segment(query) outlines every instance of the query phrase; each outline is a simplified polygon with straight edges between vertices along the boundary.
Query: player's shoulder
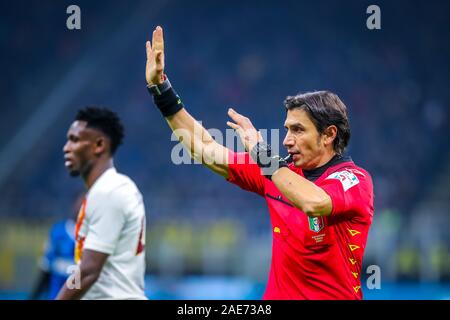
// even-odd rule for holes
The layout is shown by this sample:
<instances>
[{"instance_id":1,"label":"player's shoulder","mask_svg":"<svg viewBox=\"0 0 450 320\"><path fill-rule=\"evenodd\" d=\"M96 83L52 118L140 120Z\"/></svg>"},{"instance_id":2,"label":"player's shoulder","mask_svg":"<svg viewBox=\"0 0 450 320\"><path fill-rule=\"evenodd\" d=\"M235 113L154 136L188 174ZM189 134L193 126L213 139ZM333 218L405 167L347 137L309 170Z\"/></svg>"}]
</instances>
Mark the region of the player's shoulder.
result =
<instances>
[{"instance_id":1,"label":"player's shoulder","mask_svg":"<svg viewBox=\"0 0 450 320\"><path fill-rule=\"evenodd\" d=\"M369 172L363 168L354 163L352 160L350 160L336 165L330 168L331 169L329 173L330 175L333 174L340 172L347 172L362 178L371 180L371 176Z\"/></svg>"},{"instance_id":2,"label":"player's shoulder","mask_svg":"<svg viewBox=\"0 0 450 320\"><path fill-rule=\"evenodd\" d=\"M342 163L333 167L327 173L327 177L324 179L335 179L339 180L343 183L344 189L352 187L358 185L362 186L366 186L371 190L373 186L372 178L369 172L363 168L357 165L352 161L347 161L349 162Z\"/></svg>"},{"instance_id":3,"label":"player's shoulder","mask_svg":"<svg viewBox=\"0 0 450 320\"><path fill-rule=\"evenodd\" d=\"M137 189L136 185L131 178L124 174L117 172L115 168L111 168L106 171L92 187L88 195L90 197L109 197L116 193L128 193L126 192L134 193Z\"/></svg>"},{"instance_id":4,"label":"player's shoulder","mask_svg":"<svg viewBox=\"0 0 450 320\"><path fill-rule=\"evenodd\" d=\"M116 173L115 182L111 185L113 186L109 192L110 195L115 196L121 199L125 200L130 198L138 197L142 197L140 191L134 181L128 176L124 174L120 173Z\"/></svg>"},{"instance_id":5,"label":"player's shoulder","mask_svg":"<svg viewBox=\"0 0 450 320\"><path fill-rule=\"evenodd\" d=\"M343 168L343 169L348 171L360 177L371 180L371 176L369 172L368 171L352 162L351 162Z\"/></svg>"},{"instance_id":6,"label":"player's shoulder","mask_svg":"<svg viewBox=\"0 0 450 320\"><path fill-rule=\"evenodd\" d=\"M100 178L102 179L89 190L87 200L88 208L97 208L107 206L112 209L113 208L118 211L125 212L130 211L129 207L134 207L143 201L142 195L134 182L131 178L124 174L119 173L115 170L110 170Z\"/></svg>"}]
</instances>

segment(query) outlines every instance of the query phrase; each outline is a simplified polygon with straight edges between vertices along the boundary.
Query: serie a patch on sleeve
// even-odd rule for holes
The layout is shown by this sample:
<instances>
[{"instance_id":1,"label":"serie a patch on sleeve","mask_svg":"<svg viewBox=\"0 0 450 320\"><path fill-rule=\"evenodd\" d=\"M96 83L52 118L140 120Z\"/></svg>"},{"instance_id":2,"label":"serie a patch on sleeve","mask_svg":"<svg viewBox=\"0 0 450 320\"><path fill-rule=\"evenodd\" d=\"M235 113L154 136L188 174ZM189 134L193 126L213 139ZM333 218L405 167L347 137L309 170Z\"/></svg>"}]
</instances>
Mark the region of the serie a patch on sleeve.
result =
<instances>
[{"instance_id":1,"label":"serie a patch on sleeve","mask_svg":"<svg viewBox=\"0 0 450 320\"><path fill-rule=\"evenodd\" d=\"M343 187L344 191L346 191L359 183L359 180L355 174L349 171L340 171L331 174L325 179L336 179L340 181Z\"/></svg>"}]
</instances>

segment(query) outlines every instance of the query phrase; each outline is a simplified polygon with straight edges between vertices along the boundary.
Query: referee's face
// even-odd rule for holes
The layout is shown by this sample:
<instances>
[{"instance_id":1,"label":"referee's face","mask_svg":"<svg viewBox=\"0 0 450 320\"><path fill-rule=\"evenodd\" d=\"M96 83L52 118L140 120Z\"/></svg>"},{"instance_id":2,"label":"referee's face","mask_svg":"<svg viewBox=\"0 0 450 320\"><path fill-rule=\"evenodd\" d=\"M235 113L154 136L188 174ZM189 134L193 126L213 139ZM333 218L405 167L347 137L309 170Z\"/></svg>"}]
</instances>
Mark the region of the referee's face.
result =
<instances>
[{"instance_id":1,"label":"referee's face","mask_svg":"<svg viewBox=\"0 0 450 320\"><path fill-rule=\"evenodd\" d=\"M288 110L286 119L284 125L287 131L283 144L291 155L295 166L304 169L313 169L322 165L327 153L322 137L317 130L306 111L302 109L296 108L297 109Z\"/></svg>"},{"instance_id":2,"label":"referee's face","mask_svg":"<svg viewBox=\"0 0 450 320\"><path fill-rule=\"evenodd\" d=\"M95 130L86 127L86 121L74 121L68 131L67 136L67 141L63 149L66 169L67 168L71 176L76 176L80 175L85 176L91 169L95 161Z\"/></svg>"}]
</instances>

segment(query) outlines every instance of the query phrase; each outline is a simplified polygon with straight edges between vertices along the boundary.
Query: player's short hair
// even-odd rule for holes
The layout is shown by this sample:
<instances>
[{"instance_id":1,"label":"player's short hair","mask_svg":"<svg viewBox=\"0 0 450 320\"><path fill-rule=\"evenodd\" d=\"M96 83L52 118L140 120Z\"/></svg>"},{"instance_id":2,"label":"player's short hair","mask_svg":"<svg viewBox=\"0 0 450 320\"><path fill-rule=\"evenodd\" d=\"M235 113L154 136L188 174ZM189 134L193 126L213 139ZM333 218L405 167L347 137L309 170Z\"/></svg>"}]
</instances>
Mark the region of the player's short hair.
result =
<instances>
[{"instance_id":1,"label":"player's short hair","mask_svg":"<svg viewBox=\"0 0 450 320\"><path fill-rule=\"evenodd\" d=\"M317 91L295 95L297 96L288 96L284 102L285 107L287 111L298 108L305 110L314 124L319 133L323 133L326 128L331 125L335 125L337 128L337 134L333 144L334 151L338 154L342 154L347 146L350 139L351 133L347 113L347 109L345 105L336 94L328 91Z\"/></svg>"},{"instance_id":2,"label":"player's short hair","mask_svg":"<svg viewBox=\"0 0 450 320\"><path fill-rule=\"evenodd\" d=\"M120 144L121 146L124 136L124 128L120 120L120 119L116 113L106 108L90 106L88 106L80 110L79 110L74 120L83 121L87 123L86 127L94 128L100 131L104 134L110 139L111 143L110 150L113 156Z\"/></svg>"}]
</instances>

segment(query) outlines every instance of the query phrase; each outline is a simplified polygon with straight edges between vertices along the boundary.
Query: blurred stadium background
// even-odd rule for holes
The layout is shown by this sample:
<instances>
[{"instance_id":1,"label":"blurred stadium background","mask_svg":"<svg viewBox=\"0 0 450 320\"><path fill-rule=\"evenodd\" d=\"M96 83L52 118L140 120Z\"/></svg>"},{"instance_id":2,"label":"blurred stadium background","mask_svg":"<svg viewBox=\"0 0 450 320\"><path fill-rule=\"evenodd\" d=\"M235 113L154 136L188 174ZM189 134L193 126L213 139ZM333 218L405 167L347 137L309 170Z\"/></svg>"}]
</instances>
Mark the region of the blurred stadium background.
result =
<instances>
[{"instance_id":1,"label":"blurred stadium background","mask_svg":"<svg viewBox=\"0 0 450 320\"><path fill-rule=\"evenodd\" d=\"M193 115L209 128L226 129L226 109L231 106L250 117L258 128L281 128L285 115L282 102L286 96L302 91L325 89L337 92L349 108L352 136L349 152L357 163L372 173L375 186L375 215L366 250L364 269L373 263L381 267L381 290L369 290L364 284L368 274L362 277L365 299L450 299L450 157L449 140L450 82L449 1L433 1L198 1L159 0L151 1L1 1L0 8L1 69L0 86L0 299L26 299L36 277L39 259L51 224L71 214L74 198L83 188L81 180L70 178L64 168L62 152L66 131L79 107L93 104L107 106L118 112L126 126L126 140L116 156L116 166L135 180L144 195L147 212L147 294L153 299L259 299L264 289L271 253L271 231L267 209L263 200L228 183L198 165L174 165L171 161L171 133L145 90L144 70L145 58L144 44L154 26L161 25L165 28L167 72ZM81 7L82 30L70 32L66 27L66 9L71 3ZM366 28L366 9L371 3L381 6L382 30L370 31Z\"/></svg>"}]
</instances>

